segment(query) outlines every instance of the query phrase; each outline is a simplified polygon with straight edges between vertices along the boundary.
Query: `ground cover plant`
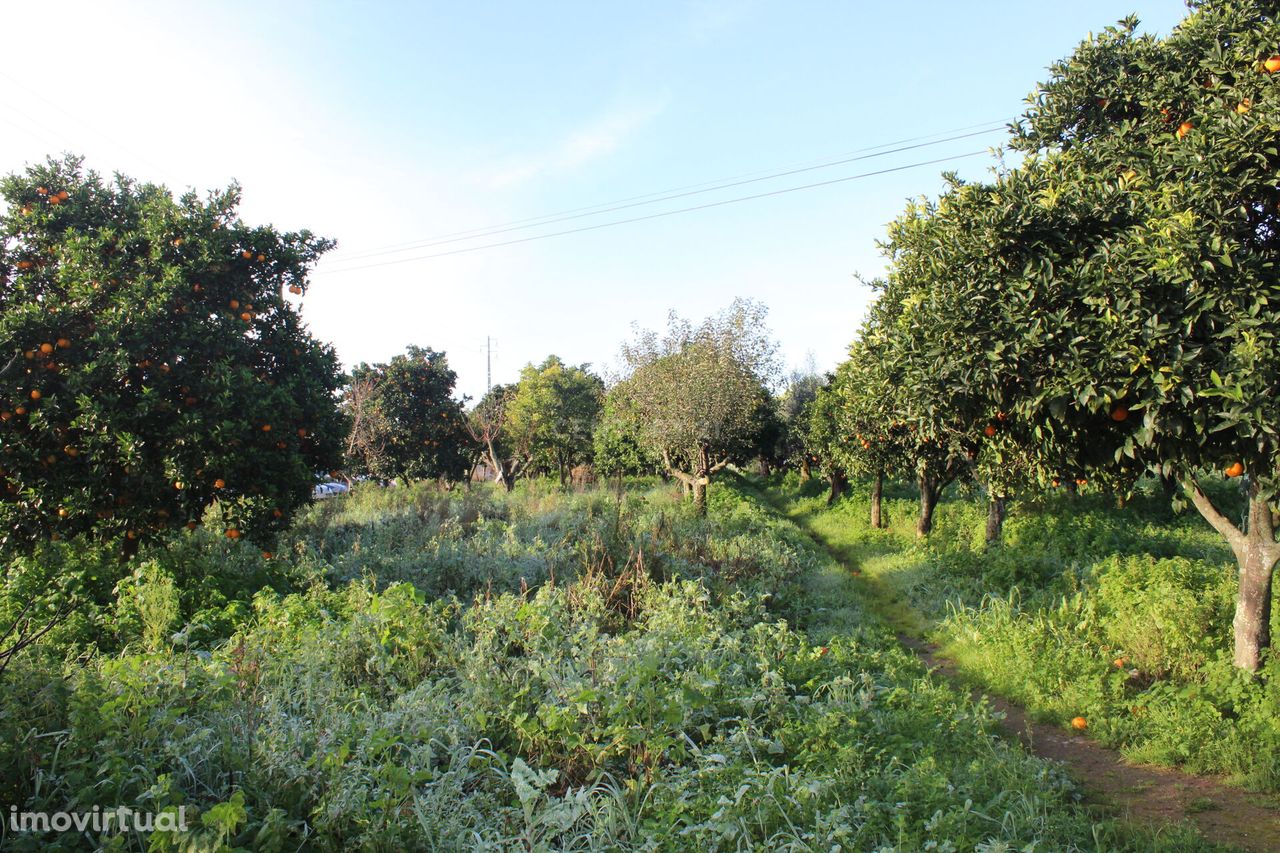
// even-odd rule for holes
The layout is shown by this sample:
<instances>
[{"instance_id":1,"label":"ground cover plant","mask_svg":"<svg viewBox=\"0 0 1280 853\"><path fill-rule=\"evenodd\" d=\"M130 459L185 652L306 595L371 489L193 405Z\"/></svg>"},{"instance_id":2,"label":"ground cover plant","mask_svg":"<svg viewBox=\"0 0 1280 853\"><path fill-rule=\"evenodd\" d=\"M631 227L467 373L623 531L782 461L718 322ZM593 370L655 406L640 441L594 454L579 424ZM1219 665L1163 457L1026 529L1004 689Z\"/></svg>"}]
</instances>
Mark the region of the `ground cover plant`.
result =
<instances>
[{"instance_id":1,"label":"ground cover plant","mask_svg":"<svg viewBox=\"0 0 1280 853\"><path fill-rule=\"evenodd\" d=\"M1234 596L1234 557L1220 539L1191 513L1173 514L1157 482L1119 509L1113 496L1067 491L1020 503L1006 522L1004 544L989 547L983 538L984 510L974 494L956 487L938 507L934 534L924 543L914 537L915 498L910 488L891 484L885 502L886 529L871 529L866 520L871 484L855 484L849 497L828 508L821 496L805 496L794 481L784 491L791 499L790 510L868 579L900 626L936 640L970 679L1029 708L1037 717L1065 726L1083 716L1090 735L1135 760L1179 766L1192 772L1223 774L1248 787L1271 792L1280 791L1280 684L1243 675L1232 664L1231 631ZM1236 487L1222 482L1215 496L1228 506Z\"/></svg>"},{"instance_id":2,"label":"ground cover plant","mask_svg":"<svg viewBox=\"0 0 1280 853\"><path fill-rule=\"evenodd\" d=\"M516 490L362 487L353 495L313 506L287 533L287 546L268 561L246 546L197 531L169 551L156 550L54 635L12 663L0 706L4 799L28 810L72 810L120 804L155 812L187 807L188 832L150 836L6 833L7 849L490 849L498 850L679 849L1203 849L1175 833L1156 839L1089 816L1064 774L998 738L990 711L933 679L851 595L842 568L740 481L711 493L705 518L671 486L642 481L629 488L570 493L533 481ZM212 560L225 562L220 581L193 595L193 580ZM115 565L67 550L59 558L89 574Z\"/></svg>"}]
</instances>

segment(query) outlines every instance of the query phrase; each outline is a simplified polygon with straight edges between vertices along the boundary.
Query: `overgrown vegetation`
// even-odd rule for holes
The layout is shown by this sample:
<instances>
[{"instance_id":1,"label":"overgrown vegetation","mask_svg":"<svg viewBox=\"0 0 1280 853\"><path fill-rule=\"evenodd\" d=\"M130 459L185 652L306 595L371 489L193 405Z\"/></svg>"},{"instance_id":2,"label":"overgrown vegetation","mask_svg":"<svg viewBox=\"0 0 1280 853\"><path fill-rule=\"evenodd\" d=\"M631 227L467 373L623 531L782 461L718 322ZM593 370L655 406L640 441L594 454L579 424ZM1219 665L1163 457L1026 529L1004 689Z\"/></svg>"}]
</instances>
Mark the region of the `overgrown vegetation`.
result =
<instances>
[{"instance_id":1,"label":"overgrown vegetation","mask_svg":"<svg viewBox=\"0 0 1280 853\"><path fill-rule=\"evenodd\" d=\"M1086 718L1089 734L1135 760L1179 766L1193 772L1225 774L1239 784L1265 791L1280 791L1280 683L1248 677L1232 666L1231 631L1235 584L1233 555L1216 535L1191 514L1174 515L1155 483L1120 510L1108 496L1066 492L1019 503L1007 522L1003 546L985 547L981 505L958 488L939 505L934 533L926 543L914 539L915 500L911 489L892 486L884 505L887 528L873 531L867 523L868 484L856 484L850 496L829 508L819 496L799 496L792 478L790 510L860 572L902 629L928 634L976 683L1027 706L1037 717L1066 726L1076 715ZM1224 505L1245 503L1235 488L1222 483L1215 496Z\"/></svg>"},{"instance_id":2,"label":"overgrown vegetation","mask_svg":"<svg viewBox=\"0 0 1280 853\"><path fill-rule=\"evenodd\" d=\"M2 799L25 810L81 810L125 804L155 813L187 806L188 833L150 836L150 849L807 849L1126 849L1194 849L1184 838L1140 839L1112 822L1092 822L1063 774L996 738L988 710L931 678L853 598L839 567L741 485L713 492L705 519L668 487L641 483L628 490L567 494L532 481L516 492L370 488L314 507L290 530L288 552L264 562L246 548L197 532L118 580L92 553L62 548L41 562L85 579L84 604L50 639L13 662L0 701ZM141 838L8 834L9 849L142 848ZM3 600L10 609L26 593L11 569Z\"/></svg>"}]
</instances>

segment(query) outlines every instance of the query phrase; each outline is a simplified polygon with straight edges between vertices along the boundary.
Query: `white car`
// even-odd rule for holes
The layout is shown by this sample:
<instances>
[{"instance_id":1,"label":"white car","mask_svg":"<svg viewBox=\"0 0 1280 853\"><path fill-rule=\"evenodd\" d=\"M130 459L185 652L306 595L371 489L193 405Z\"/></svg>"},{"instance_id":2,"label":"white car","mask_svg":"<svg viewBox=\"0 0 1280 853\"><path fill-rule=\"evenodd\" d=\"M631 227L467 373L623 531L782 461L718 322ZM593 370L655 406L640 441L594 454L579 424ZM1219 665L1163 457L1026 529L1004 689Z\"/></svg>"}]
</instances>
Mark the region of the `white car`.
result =
<instances>
[{"instance_id":1,"label":"white car","mask_svg":"<svg viewBox=\"0 0 1280 853\"><path fill-rule=\"evenodd\" d=\"M331 481L319 483L313 488L313 499L319 499L326 498L345 493L349 491L349 487L341 483Z\"/></svg>"}]
</instances>

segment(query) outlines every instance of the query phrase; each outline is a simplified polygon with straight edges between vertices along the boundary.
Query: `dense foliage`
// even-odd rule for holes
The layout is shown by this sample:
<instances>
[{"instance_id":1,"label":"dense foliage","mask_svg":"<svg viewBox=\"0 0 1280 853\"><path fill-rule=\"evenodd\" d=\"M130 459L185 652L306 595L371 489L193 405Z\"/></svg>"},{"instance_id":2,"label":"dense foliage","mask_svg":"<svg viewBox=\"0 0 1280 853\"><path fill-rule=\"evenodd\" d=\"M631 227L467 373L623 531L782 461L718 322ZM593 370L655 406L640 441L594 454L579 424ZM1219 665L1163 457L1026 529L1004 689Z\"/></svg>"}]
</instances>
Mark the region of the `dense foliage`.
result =
<instances>
[{"instance_id":1,"label":"dense foliage","mask_svg":"<svg viewBox=\"0 0 1280 853\"><path fill-rule=\"evenodd\" d=\"M0 182L7 208L0 230L0 552L30 551L37 543L77 537L120 542L130 552L139 544L201 521L214 502L225 535L267 540L309 496L315 473L335 466L343 429L333 396L339 381L335 354L308 334L289 295L305 291L307 269L332 243L309 234L247 226L236 217L239 191L234 187L201 200L194 192L175 200L166 189L120 177L109 183L71 158L31 167Z\"/></svg>"},{"instance_id":2,"label":"dense foliage","mask_svg":"<svg viewBox=\"0 0 1280 853\"><path fill-rule=\"evenodd\" d=\"M443 352L411 346L406 354L394 356L388 363L358 365L353 369L343 401L351 424L347 456L350 472L385 481L398 478L406 482L422 479L460 481L470 473L472 453L465 426L462 403L454 398L456 376Z\"/></svg>"}]
</instances>

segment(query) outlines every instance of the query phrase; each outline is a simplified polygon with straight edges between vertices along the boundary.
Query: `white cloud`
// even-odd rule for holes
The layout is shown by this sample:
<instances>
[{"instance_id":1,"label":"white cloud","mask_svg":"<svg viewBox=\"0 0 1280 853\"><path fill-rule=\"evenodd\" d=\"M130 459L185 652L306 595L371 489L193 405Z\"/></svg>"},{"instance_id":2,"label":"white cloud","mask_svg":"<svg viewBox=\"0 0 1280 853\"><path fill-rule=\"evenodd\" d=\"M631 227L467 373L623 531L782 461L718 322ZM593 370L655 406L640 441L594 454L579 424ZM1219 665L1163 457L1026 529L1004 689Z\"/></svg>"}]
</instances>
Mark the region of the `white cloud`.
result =
<instances>
[{"instance_id":1,"label":"white cloud","mask_svg":"<svg viewBox=\"0 0 1280 853\"><path fill-rule=\"evenodd\" d=\"M527 182L538 177L569 173L612 154L624 145L626 141L660 115L666 107L667 98L660 98L612 109L565 134L556 144L546 151L509 160L485 176L483 182L492 189L510 188Z\"/></svg>"}]
</instances>

